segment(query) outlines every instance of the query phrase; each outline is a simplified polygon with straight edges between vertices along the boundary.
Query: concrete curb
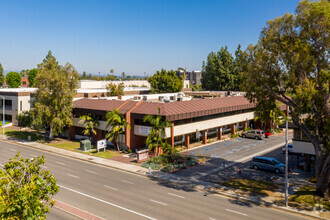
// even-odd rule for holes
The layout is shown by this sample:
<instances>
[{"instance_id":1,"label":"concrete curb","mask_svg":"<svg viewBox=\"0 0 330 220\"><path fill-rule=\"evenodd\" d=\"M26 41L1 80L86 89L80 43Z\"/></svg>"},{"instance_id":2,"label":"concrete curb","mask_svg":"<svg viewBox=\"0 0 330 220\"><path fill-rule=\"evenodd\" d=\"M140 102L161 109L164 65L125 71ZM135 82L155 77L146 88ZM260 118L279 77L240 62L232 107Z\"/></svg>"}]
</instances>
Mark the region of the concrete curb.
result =
<instances>
[{"instance_id":1,"label":"concrete curb","mask_svg":"<svg viewBox=\"0 0 330 220\"><path fill-rule=\"evenodd\" d=\"M56 200L55 199L55 203L54 208L56 208L71 215L76 217L80 219L89 220L105 220L105 219L95 215L88 212L72 206L60 201Z\"/></svg>"}]
</instances>

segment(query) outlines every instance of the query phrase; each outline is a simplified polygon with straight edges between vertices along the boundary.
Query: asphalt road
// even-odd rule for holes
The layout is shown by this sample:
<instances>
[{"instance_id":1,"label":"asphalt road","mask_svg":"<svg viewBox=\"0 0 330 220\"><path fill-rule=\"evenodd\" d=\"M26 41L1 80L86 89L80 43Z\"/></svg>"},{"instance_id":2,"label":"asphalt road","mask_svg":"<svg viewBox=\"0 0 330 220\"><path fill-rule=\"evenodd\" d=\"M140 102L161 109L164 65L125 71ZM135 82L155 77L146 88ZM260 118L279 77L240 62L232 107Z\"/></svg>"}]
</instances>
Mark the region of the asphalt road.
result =
<instances>
[{"instance_id":1,"label":"asphalt road","mask_svg":"<svg viewBox=\"0 0 330 220\"><path fill-rule=\"evenodd\" d=\"M21 156L30 158L45 154L46 162L44 169L49 169L54 175L61 187L60 191L54 198L58 200L107 219L220 219L301 219L302 217L268 208L261 207L251 204L211 194L207 194L194 190L194 186L189 182L183 185L178 185L148 178L92 164L85 162L48 153L18 145L0 141L0 162L4 162L13 157L18 150L21 151ZM58 219L57 216L64 213L54 213L52 209L48 219Z\"/></svg>"}]
</instances>

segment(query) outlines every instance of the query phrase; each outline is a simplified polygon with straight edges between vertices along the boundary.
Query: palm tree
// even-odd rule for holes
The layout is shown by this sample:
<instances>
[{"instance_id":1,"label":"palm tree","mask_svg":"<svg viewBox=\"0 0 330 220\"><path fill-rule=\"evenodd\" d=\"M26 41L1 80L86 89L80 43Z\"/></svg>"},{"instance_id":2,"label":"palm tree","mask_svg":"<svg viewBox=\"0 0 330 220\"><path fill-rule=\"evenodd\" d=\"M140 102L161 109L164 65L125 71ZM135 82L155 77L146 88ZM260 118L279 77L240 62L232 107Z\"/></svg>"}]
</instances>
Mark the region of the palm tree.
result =
<instances>
[{"instance_id":1,"label":"palm tree","mask_svg":"<svg viewBox=\"0 0 330 220\"><path fill-rule=\"evenodd\" d=\"M151 130L150 128L149 134L146 140L146 145L148 146L149 150L155 150L158 157L159 153L159 147L167 147L166 143L162 141L165 136L166 136L165 132L165 128L171 126L170 122L163 119L163 118L160 114L160 108L158 108L158 114L157 116L153 115L146 115L143 119L143 123L148 122L151 126Z\"/></svg>"},{"instance_id":2,"label":"palm tree","mask_svg":"<svg viewBox=\"0 0 330 220\"><path fill-rule=\"evenodd\" d=\"M96 135L97 131L96 133L95 127L98 126L99 126L99 121L94 117L93 117L89 114L87 115L83 115L79 117L80 119L79 124L83 124L84 128L83 133L86 137L87 136L91 139L93 134Z\"/></svg>"},{"instance_id":3,"label":"palm tree","mask_svg":"<svg viewBox=\"0 0 330 220\"><path fill-rule=\"evenodd\" d=\"M114 109L113 111L110 111L106 113L106 120L107 126L109 129L107 135L106 133L106 138L110 140L110 141L114 139L115 139L115 144L118 151L121 149L119 149L118 140L119 134L121 134L125 132L125 129L129 129L131 127L130 126L127 122L124 116L118 109Z\"/></svg>"}]
</instances>

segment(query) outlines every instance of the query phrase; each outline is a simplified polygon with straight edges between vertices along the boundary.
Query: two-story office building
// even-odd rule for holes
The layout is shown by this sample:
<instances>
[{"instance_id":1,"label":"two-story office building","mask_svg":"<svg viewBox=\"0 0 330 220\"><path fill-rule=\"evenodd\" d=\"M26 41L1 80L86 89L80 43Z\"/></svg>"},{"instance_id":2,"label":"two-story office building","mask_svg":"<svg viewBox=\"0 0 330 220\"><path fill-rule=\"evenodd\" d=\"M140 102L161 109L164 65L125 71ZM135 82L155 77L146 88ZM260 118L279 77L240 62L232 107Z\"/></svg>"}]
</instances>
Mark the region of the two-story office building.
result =
<instances>
[{"instance_id":1,"label":"two-story office building","mask_svg":"<svg viewBox=\"0 0 330 220\"><path fill-rule=\"evenodd\" d=\"M224 132L228 131L232 133L239 127L245 129L255 117L254 112L255 104L250 102L242 96L234 96L232 97L224 97L208 99L200 99L187 101L165 102L153 102L125 100L127 101L117 100L95 99L82 99L74 101L74 111L73 126L70 127L68 134L71 139L81 138L83 127L79 122L79 116L86 114L91 114L96 116L100 120L100 125L97 129L97 133L94 137L95 141L104 138L107 131L105 113L117 108L126 118L130 125L130 129L127 129L122 140L121 146L125 146L125 148L134 149L144 147L146 138L150 130L150 126L142 121L145 115L157 115L159 110L162 117L171 123L170 127L166 128L166 138L172 146L183 144L188 148L190 143L196 141L201 141L206 145L207 139L210 135L214 135L221 139Z\"/></svg>"}]
</instances>

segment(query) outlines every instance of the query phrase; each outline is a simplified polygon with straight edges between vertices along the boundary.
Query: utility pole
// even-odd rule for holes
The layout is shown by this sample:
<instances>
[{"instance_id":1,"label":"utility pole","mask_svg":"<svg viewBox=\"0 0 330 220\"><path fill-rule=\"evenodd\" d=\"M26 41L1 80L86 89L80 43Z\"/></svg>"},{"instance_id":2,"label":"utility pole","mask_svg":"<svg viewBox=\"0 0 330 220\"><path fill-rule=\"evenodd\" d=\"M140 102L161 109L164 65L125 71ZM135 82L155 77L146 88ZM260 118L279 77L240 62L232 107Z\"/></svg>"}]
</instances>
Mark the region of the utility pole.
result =
<instances>
[{"instance_id":1,"label":"utility pole","mask_svg":"<svg viewBox=\"0 0 330 220\"><path fill-rule=\"evenodd\" d=\"M4 129L5 121L5 100L4 96L0 96L3 100L3 117L2 121L3 135L3 140L5 137L5 133Z\"/></svg>"},{"instance_id":2,"label":"utility pole","mask_svg":"<svg viewBox=\"0 0 330 220\"><path fill-rule=\"evenodd\" d=\"M288 207L288 120L286 117L286 126L285 143L285 207Z\"/></svg>"}]
</instances>

